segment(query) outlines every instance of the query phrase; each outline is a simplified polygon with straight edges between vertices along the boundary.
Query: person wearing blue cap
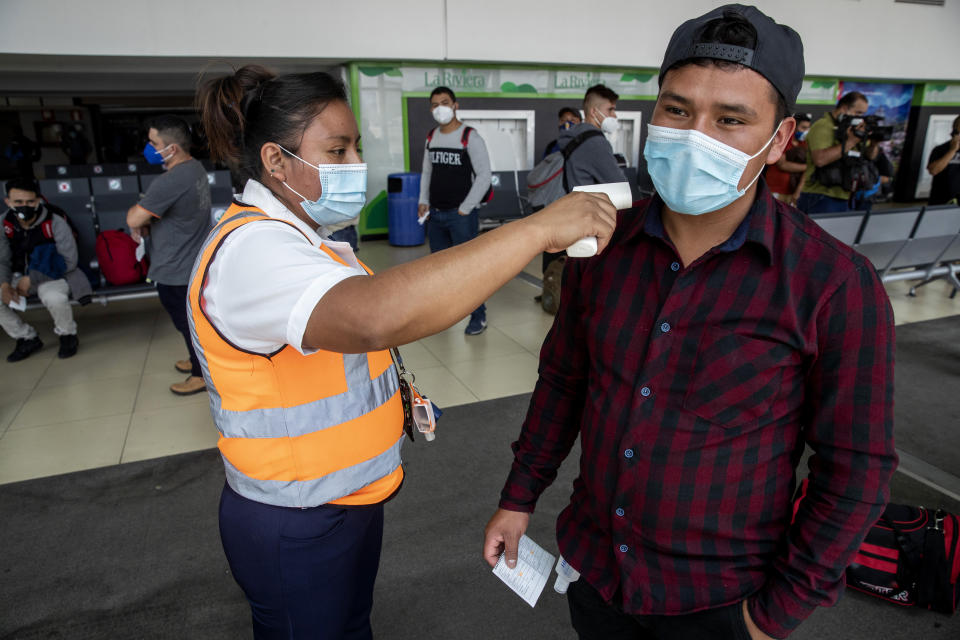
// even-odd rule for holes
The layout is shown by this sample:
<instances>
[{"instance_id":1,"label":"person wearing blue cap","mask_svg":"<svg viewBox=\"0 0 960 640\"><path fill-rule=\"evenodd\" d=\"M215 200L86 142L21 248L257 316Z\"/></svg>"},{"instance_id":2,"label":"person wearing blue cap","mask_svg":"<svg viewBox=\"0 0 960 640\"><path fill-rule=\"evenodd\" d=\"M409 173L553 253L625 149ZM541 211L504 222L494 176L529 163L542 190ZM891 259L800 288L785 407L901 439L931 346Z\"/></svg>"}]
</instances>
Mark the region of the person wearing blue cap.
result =
<instances>
[{"instance_id":1,"label":"person wearing blue cap","mask_svg":"<svg viewBox=\"0 0 960 640\"><path fill-rule=\"evenodd\" d=\"M660 91L648 128L644 153L656 195L618 218L617 230L603 256L567 262L559 311L541 351L539 374L498 509L486 527L483 554L491 565L504 553L507 566L516 566L517 546L536 504L579 436L582 452L570 502L557 521L558 548L566 562L582 576L567 589L572 624L581 639L785 639L816 607L833 605L844 588L844 571L889 498L889 481L897 463L893 440L893 316L887 296L872 265L787 203L775 199L759 175L779 159L795 131L792 109L805 73L800 35L750 6L726 5L681 25L672 36L659 73ZM808 490L793 513L796 469L806 446L811 447Z\"/></svg>"}]
</instances>

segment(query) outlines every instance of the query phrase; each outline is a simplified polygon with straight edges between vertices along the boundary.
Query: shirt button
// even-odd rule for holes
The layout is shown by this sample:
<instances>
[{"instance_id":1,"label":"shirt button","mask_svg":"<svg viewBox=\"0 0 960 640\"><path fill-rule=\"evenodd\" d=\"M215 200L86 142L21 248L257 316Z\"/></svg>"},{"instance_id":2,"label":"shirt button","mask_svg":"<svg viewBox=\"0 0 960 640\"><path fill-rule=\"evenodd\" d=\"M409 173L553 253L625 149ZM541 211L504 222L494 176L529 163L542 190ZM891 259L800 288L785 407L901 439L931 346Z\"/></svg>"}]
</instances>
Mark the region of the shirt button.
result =
<instances>
[{"instance_id":1,"label":"shirt button","mask_svg":"<svg viewBox=\"0 0 960 640\"><path fill-rule=\"evenodd\" d=\"M633 457L634 453L633 449L627 448L624 452L624 454L625 458L629 459Z\"/></svg>"},{"instance_id":2,"label":"shirt button","mask_svg":"<svg viewBox=\"0 0 960 640\"><path fill-rule=\"evenodd\" d=\"M617 516L622 517L625 515L625 512L623 508L620 508L618 507L615 512Z\"/></svg>"},{"instance_id":3,"label":"shirt button","mask_svg":"<svg viewBox=\"0 0 960 640\"><path fill-rule=\"evenodd\" d=\"M628 546L624 544L621 544L619 547L620 552L625 553L629 550Z\"/></svg>"},{"instance_id":4,"label":"shirt button","mask_svg":"<svg viewBox=\"0 0 960 640\"><path fill-rule=\"evenodd\" d=\"M649 397L651 394L651 390L649 387L645 386L641 388L640 392L643 397Z\"/></svg>"},{"instance_id":5,"label":"shirt button","mask_svg":"<svg viewBox=\"0 0 960 640\"><path fill-rule=\"evenodd\" d=\"M675 272L679 271L681 265L677 262L673 262L670 266L671 270Z\"/></svg>"},{"instance_id":6,"label":"shirt button","mask_svg":"<svg viewBox=\"0 0 960 640\"><path fill-rule=\"evenodd\" d=\"M670 331L671 327L669 323L668 322L664 322L660 325L661 331L665 333Z\"/></svg>"}]
</instances>

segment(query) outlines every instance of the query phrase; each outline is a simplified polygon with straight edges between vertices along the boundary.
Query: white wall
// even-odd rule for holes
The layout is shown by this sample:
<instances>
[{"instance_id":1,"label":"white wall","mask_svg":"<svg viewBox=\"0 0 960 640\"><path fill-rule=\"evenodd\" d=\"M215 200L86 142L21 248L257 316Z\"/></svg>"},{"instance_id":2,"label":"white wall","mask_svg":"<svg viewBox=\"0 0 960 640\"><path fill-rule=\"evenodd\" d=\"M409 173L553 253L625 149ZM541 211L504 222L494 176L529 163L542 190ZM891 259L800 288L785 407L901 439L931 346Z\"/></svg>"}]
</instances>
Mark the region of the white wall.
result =
<instances>
[{"instance_id":1,"label":"white wall","mask_svg":"<svg viewBox=\"0 0 960 640\"><path fill-rule=\"evenodd\" d=\"M603 0L591 3L580 0L212 0L90 0L72 4L60 0L0 0L0 53L127 56L279 57L333 60L447 60L491 62L519 62L658 67L668 39L678 24L719 4L708 0ZM946 0L945 7L913 5L886 0L753 0L776 20L794 26L805 41L807 75L901 79L960 80L960 0Z\"/></svg>"},{"instance_id":2,"label":"white wall","mask_svg":"<svg viewBox=\"0 0 960 640\"><path fill-rule=\"evenodd\" d=\"M724 3L718 0L598 0L594 2L563 0L529 2L513 0L448 0L448 56L452 59L502 60L610 65L633 67L658 67L673 31L684 21L700 15ZM946 0L946 7L913 5L884 0L745 0L743 4L754 4L778 22L795 28L804 42L807 75L901 79L960 79L960 0Z\"/></svg>"},{"instance_id":3,"label":"white wall","mask_svg":"<svg viewBox=\"0 0 960 640\"><path fill-rule=\"evenodd\" d=\"M0 0L0 52L42 54L152 56L267 57L311 58L338 60L408 57L438 60L442 55L443 0L84 0L75 3L64 0Z\"/></svg>"}]
</instances>

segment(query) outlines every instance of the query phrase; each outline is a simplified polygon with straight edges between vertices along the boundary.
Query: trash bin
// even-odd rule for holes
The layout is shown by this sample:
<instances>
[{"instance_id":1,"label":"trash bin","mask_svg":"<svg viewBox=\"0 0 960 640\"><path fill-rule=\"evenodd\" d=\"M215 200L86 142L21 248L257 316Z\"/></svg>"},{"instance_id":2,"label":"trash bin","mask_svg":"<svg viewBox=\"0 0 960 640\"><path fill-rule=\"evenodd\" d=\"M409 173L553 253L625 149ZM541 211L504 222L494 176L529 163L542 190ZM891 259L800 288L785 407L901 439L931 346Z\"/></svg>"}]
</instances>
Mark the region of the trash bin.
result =
<instances>
[{"instance_id":1,"label":"trash bin","mask_svg":"<svg viewBox=\"0 0 960 640\"><path fill-rule=\"evenodd\" d=\"M387 201L388 209L388 236L390 244L396 246L416 246L425 243L425 234L424 227L418 223L418 210L420 183L420 173L397 173L388 175Z\"/></svg>"}]
</instances>

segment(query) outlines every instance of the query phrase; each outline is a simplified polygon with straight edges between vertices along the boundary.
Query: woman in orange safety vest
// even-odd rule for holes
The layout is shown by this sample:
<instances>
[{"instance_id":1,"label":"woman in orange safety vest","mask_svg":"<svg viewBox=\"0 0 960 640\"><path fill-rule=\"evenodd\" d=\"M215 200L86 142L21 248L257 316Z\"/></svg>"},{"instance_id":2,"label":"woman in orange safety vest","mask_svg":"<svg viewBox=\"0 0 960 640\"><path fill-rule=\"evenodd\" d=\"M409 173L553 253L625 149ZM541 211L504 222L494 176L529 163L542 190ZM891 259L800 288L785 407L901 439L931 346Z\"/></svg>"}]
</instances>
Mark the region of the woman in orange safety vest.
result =
<instances>
[{"instance_id":1,"label":"woman in orange safety vest","mask_svg":"<svg viewBox=\"0 0 960 640\"><path fill-rule=\"evenodd\" d=\"M328 228L356 217L366 202L366 166L360 159L358 127L341 82L323 72L277 76L260 67L250 66L205 83L197 98L213 158L226 163L245 180L244 192L212 230L195 264L188 297L191 331L208 389L226 474L220 507L220 536L233 574L250 602L256 638L371 638L369 617L381 546L384 502L397 493L403 478L400 456L403 417L396 370L387 349L442 331L462 319L543 251L560 251L585 235L598 237L601 251L614 230L616 213L606 196L582 193L568 195L540 212L491 231L470 242L373 275L358 262L348 244L330 241Z\"/></svg>"}]
</instances>

